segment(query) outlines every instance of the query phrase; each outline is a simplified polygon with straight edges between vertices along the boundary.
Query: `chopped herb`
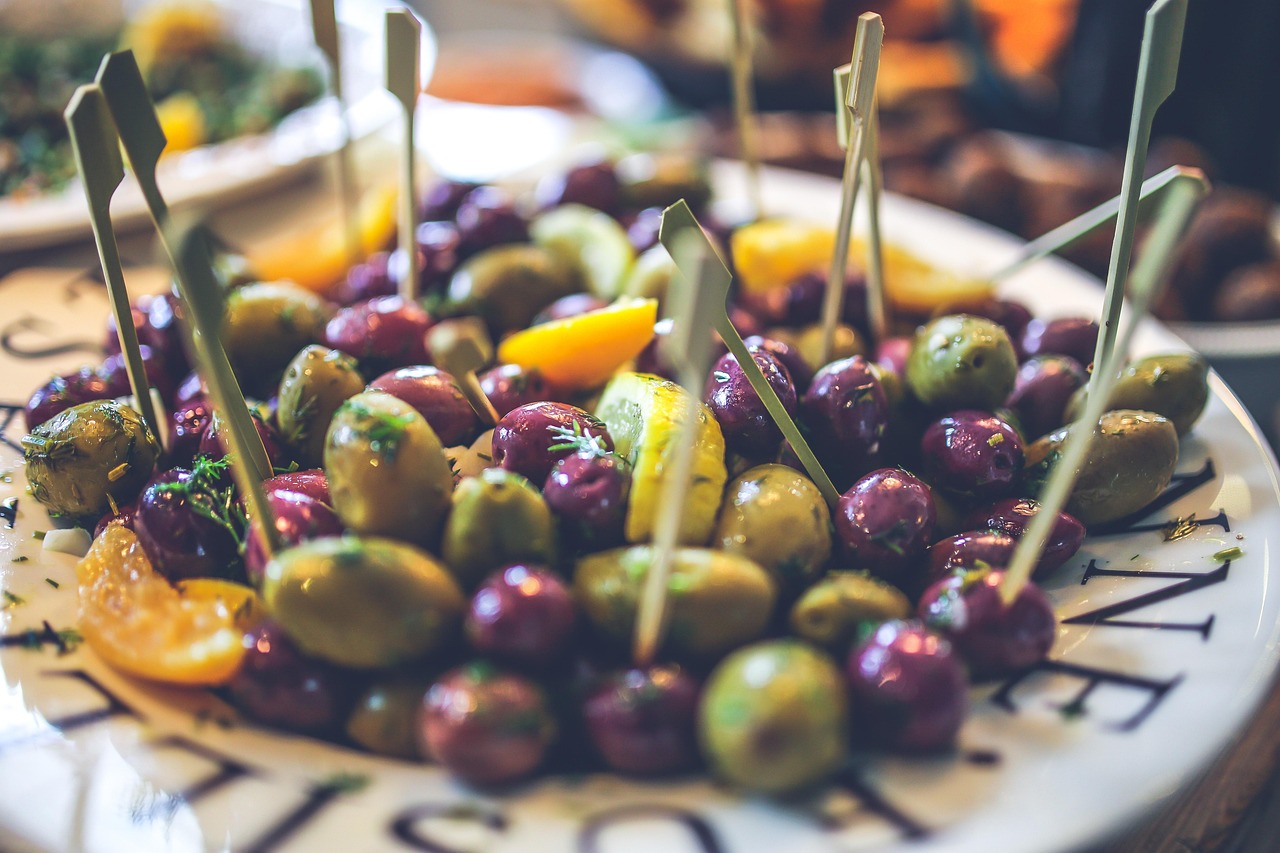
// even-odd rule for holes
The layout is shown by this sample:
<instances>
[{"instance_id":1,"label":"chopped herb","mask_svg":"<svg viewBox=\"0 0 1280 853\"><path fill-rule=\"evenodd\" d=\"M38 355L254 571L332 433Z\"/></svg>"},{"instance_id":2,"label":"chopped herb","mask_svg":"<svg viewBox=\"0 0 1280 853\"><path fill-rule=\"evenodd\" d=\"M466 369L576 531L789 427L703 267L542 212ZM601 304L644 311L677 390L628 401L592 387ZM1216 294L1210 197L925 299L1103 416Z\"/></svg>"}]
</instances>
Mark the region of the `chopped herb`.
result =
<instances>
[{"instance_id":1,"label":"chopped herb","mask_svg":"<svg viewBox=\"0 0 1280 853\"><path fill-rule=\"evenodd\" d=\"M547 427L556 443L549 446L547 451L554 452L570 451L579 454L601 457L608 457L614 455L613 451L605 446L603 441L604 431L603 423L600 426L598 434L593 434L590 427L584 429L580 421L574 421L572 428L557 425Z\"/></svg>"},{"instance_id":2,"label":"chopped herb","mask_svg":"<svg viewBox=\"0 0 1280 853\"><path fill-rule=\"evenodd\" d=\"M1232 547L1220 550L1212 555L1212 559L1216 561L1227 561L1237 559L1244 556L1244 552L1237 545Z\"/></svg>"},{"instance_id":3,"label":"chopped herb","mask_svg":"<svg viewBox=\"0 0 1280 853\"><path fill-rule=\"evenodd\" d=\"M56 636L59 647L59 656L73 652L84 640L83 636L75 629L63 629L56 632ZM47 622L45 627L48 628Z\"/></svg>"},{"instance_id":4,"label":"chopped herb","mask_svg":"<svg viewBox=\"0 0 1280 853\"><path fill-rule=\"evenodd\" d=\"M4 604L0 606L0 610L5 610L14 607L22 605L26 603L25 599L7 590L3 591Z\"/></svg>"},{"instance_id":5,"label":"chopped herb","mask_svg":"<svg viewBox=\"0 0 1280 853\"><path fill-rule=\"evenodd\" d=\"M1163 529L1163 539L1167 542L1177 541L1190 535L1198 527L1195 512L1185 517L1176 518L1165 525Z\"/></svg>"},{"instance_id":6,"label":"chopped herb","mask_svg":"<svg viewBox=\"0 0 1280 853\"><path fill-rule=\"evenodd\" d=\"M370 450L389 460L394 459L400 445L404 439L408 428L414 421L417 412L397 415L379 411L361 402L350 399L342 404L342 409L351 412L364 421L360 426L360 435L368 442Z\"/></svg>"},{"instance_id":7,"label":"chopped herb","mask_svg":"<svg viewBox=\"0 0 1280 853\"><path fill-rule=\"evenodd\" d=\"M130 465L127 461L121 463L113 468L107 473L107 477L110 482L116 482L126 476L130 469Z\"/></svg>"},{"instance_id":8,"label":"chopped herb","mask_svg":"<svg viewBox=\"0 0 1280 853\"><path fill-rule=\"evenodd\" d=\"M13 558L10 562L17 563L23 563L28 561L30 558L24 555L20 555Z\"/></svg>"},{"instance_id":9,"label":"chopped herb","mask_svg":"<svg viewBox=\"0 0 1280 853\"><path fill-rule=\"evenodd\" d=\"M1130 561L1133 561L1138 559L1140 555L1138 554L1134 554L1130 559Z\"/></svg>"},{"instance_id":10,"label":"chopped herb","mask_svg":"<svg viewBox=\"0 0 1280 853\"><path fill-rule=\"evenodd\" d=\"M367 787L371 780L369 775L344 772L338 772L319 782L318 787L323 790L347 794L356 793Z\"/></svg>"},{"instance_id":11,"label":"chopped herb","mask_svg":"<svg viewBox=\"0 0 1280 853\"><path fill-rule=\"evenodd\" d=\"M53 588L58 589L60 588L60 584L56 581L50 578L45 577L45 582Z\"/></svg>"},{"instance_id":12,"label":"chopped herb","mask_svg":"<svg viewBox=\"0 0 1280 853\"><path fill-rule=\"evenodd\" d=\"M1005 439L1002 433L995 433L988 438L987 443L991 447L996 447L1003 443Z\"/></svg>"},{"instance_id":13,"label":"chopped herb","mask_svg":"<svg viewBox=\"0 0 1280 853\"><path fill-rule=\"evenodd\" d=\"M37 530L33 532L33 538L40 541L44 540L46 535L46 531L41 530Z\"/></svg>"},{"instance_id":14,"label":"chopped herb","mask_svg":"<svg viewBox=\"0 0 1280 853\"><path fill-rule=\"evenodd\" d=\"M230 464L227 458L215 460L200 455L192 464L190 475L186 480L160 484L155 487L160 494L175 494L183 498L195 514L212 522L227 531L234 539L238 545L243 546L247 519L244 508L236 498L233 484L223 485L223 476Z\"/></svg>"}]
</instances>

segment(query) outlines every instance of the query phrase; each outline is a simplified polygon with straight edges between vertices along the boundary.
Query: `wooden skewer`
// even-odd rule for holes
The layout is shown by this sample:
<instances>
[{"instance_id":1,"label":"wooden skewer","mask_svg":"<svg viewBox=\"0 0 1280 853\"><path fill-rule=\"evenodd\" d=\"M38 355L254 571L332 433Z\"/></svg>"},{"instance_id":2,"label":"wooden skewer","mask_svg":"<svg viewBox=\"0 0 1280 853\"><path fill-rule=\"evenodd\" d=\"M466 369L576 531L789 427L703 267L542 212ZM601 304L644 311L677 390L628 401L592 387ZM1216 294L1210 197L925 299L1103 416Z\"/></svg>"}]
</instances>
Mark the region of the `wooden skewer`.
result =
<instances>
[{"instance_id":1,"label":"wooden skewer","mask_svg":"<svg viewBox=\"0 0 1280 853\"><path fill-rule=\"evenodd\" d=\"M406 259L404 275L399 284L399 295L410 302L417 297L418 269L415 236L416 218L414 164L414 117L421 85L420 69L421 23L409 9L387 9L385 16L386 59L385 86L401 103L404 123L402 139L400 192L399 197L399 248Z\"/></svg>"},{"instance_id":2,"label":"wooden skewer","mask_svg":"<svg viewBox=\"0 0 1280 853\"><path fill-rule=\"evenodd\" d=\"M841 314L854 207L860 186L867 139L868 119L873 104L884 32L883 23L879 15L869 12L859 17L851 61L847 75L842 75L842 69L836 69L835 80L838 92L843 79L848 79L847 92L837 107L837 115L843 113L847 136L834 250L829 270L821 318L822 326L820 358L823 363L829 361L834 347L835 333Z\"/></svg>"},{"instance_id":3,"label":"wooden skewer","mask_svg":"<svg viewBox=\"0 0 1280 853\"><path fill-rule=\"evenodd\" d=\"M475 373L484 367L488 360L477 341L465 331L465 327L441 324L428 331L428 347L436 364L452 375L475 412L488 427L493 427L500 419L500 415L485 393Z\"/></svg>"},{"instance_id":4,"label":"wooden skewer","mask_svg":"<svg viewBox=\"0 0 1280 853\"><path fill-rule=\"evenodd\" d=\"M351 150L352 134L343 93L340 39L336 18L334 0L310 0L310 7L313 36L316 45L326 57L329 66L330 87L336 101L342 138L334 154L339 195L338 201L343 222L349 266L361 261L362 249L356 214L357 199L355 173Z\"/></svg>"},{"instance_id":5,"label":"wooden skewer","mask_svg":"<svg viewBox=\"0 0 1280 853\"><path fill-rule=\"evenodd\" d=\"M889 338L890 320L884 282L883 248L880 217L880 209L882 189L882 176L878 144L878 118L876 102L873 102L868 119L866 154L863 163L864 179L867 185L868 241L866 278L868 319L874 347Z\"/></svg>"},{"instance_id":6,"label":"wooden skewer","mask_svg":"<svg viewBox=\"0 0 1280 853\"><path fill-rule=\"evenodd\" d=\"M153 402L131 309L110 212L111 199L125 176L118 138L102 91L95 83L78 87L64 113L69 132L76 164L85 192L95 241L110 300L127 374L138 411L158 442L164 440Z\"/></svg>"},{"instance_id":7,"label":"wooden skewer","mask_svg":"<svg viewBox=\"0 0 1280 853\"><path fill-rule=\"evenodd\" d=\"M1129 282L1130 300L1130 319L1114 346L1093 373L1094 386L1078 419L1072 424L1041 496L1040 505L1015 549L999 589L1006 606L1015 600L1041 557L1045 543L1069 495L1084 462L1135 332L1166 280L1177 246L1195 207L1208 191L1208 184L1203 177L1189 171L1177 176L1169 186L1159 214Z\"/></svg>"},{"instance_id":8,"label":"wooden skewer","mask_svg":"<svg viewBox=\"0 0 1280 853\"><path fill-rule=\"evenodd\" d=\"M749 218L752 222L761 217L763 210L763 200L761 188L759 151L755 121L755 104L753 88L753 49L748 11L745 0L728 0L732 34L731 70L734 112L739 141L740 154L746 169L748 201L751 207Z\"/></svg>"}]
</instances>

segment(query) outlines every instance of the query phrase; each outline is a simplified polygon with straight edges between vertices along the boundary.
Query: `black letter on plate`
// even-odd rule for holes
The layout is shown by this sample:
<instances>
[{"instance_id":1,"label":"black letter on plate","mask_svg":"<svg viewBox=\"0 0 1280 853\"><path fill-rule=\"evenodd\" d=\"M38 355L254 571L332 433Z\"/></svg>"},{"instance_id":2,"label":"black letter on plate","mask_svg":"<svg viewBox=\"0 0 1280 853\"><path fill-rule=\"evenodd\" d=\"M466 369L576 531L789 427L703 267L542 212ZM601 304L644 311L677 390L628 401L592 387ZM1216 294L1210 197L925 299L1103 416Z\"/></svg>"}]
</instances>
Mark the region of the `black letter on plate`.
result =
<instances>
[{"instance_id":1,"label":"black letter on plate","mask_svg":"<svg viewBox=\"0 0 1280 853\"><path fill-rule=\"evenodd\" d=\"M496 832L503 832L508 824L507 818L499 812L478 805L466 804L425 804L401 812L394 820L391 826L391 832L399 840L412 848L430 853L459 853L456 848L448 847L422 834L416 825L420 822L433 817L449 818L457 820L470 819Z\"/></svg>"},{"instance_id":2,"label":"black letter on plate","mask_svg":"<svg viewBox=\"0 0 1280 853\"><path fill-rule=\"evenodd\" d=\"M1168 681L1160 681L1053 660L1044 660L1014 676L1002 686L992 698L993 702L1011 713L1017 713L1017 708L1012 699L1012 692L1021 682L1031 675L1039 671L1069 675L1087 682L1071 701L1059 709L1064 715L1073 717L1085 714L1087 698L1095 688L1104 683L1148 691L1151 695L1147 703L1129 719L1115 725L1118 731L1131 731L1137 728L1158 706L1173 688L1182 681L1183 676L1178 676Z\"/></svg>"},{"instance_id":3,"label":"black letter on plate","mask_svg":"<svg viewBox=\"0 0 1280 853\"><path fill-rule=\"evenodd\" d=\"M1212 614L1202 623L1173 623L1120 620L1112 618L1141 608L1182 596L1226 581L1231 563L1229 559L1214 571L1201 573L1099 569L1095 561L1091 561L1082 579L1082 584L1095 577L1118 577L1176 579L1182 582L1127 600L1062 620L1063 625L1086 624L1197 632L1207 641L1215 618Z\"/></svg>"},{"instance_id":4,"label":"black letter on plate","mask_svg":"<svg viewBox=\"0 0 1280 853\"><path fill-rule=\"evenodd\" d=\"M591 816L583 826L578 849L584 853L600 853L599 834L610 825L635 819L662 817L668 818L686 827L704 853L723 853L724 849L709 823L699 815L680 809L659 805L640 805L621 807L597 813Z\"/></svg>"}]
</instances>

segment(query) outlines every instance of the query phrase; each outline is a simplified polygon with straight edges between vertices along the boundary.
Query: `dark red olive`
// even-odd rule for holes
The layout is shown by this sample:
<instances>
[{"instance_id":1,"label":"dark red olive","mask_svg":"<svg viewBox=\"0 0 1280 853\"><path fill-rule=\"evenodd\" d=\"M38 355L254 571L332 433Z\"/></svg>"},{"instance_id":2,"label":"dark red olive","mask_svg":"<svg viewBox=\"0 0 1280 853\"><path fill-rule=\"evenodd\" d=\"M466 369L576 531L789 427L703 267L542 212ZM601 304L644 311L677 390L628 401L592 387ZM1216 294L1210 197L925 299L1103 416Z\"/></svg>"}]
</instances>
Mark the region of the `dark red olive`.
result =
<instances>
[{"instance_id":1,"label":"dark red olive","mask_svg":"<svg viewBox=\"0 0 1280 853\"><path fill-rule=\"evenodd\" d=\"M148 383L160 396L162 401L172 401L176 392L177 383L164 364L163 357L147 345L140 345L139 349ZM132 387L129 380L125 359L122 353L115 353L108 356L98 371L105 384L108 396L113 398L132 395Z\"/></svg>"},{"instance_id":2,"label":"dark red olive","mask_svg":"<svg viewBox=\"0 0 1280 853\"><path fill-rule=\"evenodd\" d=\"M990 298L978 302L941 308L935 311L935 316L960 313L989 319L1004 328L1012 341L1019 341L1033 318L1029 309L1020 302L1009 300Z\"/></svg>"},{"instance_id":3,"label":"dark red olive","mask_svg":"<svg viewBox=\"0 0 1280 853\"><path fill-rule=\"evenodd\" d=\"M1031 520L1039 510L1039 502L1024 498L1007 498L972 513L966 522L975 529L993 529L1016 539L1020 539ZM1062 566L1076 554L1083 543L1086 533L1084 525L1073 516L1064 511L1060 511L1047 539L1033 578L1053 571Z\"/></svg>"},{"instance_id":4,"label":"dark red olive","mask_svg":"<svg viewBox=\"0 0 1280 853\"><path fill-rule=\"evenodd\" d=\"M335 511L329 505L303 493L276 489L266 490L266 496L273 518L279 547L291 547L307 540L342 535L344 528ZM247 531L244 558L246 574L254 587L261 584L263 571L268 560L257 524L251 523Z\"/></svg>"},{"instance_id":5,"label":"dark red olive","mask_svg":"<svg viewBox=\"0 0 1280 853\"><path fill-rule=\"evenodd\" d=\"M419 278L419 293L426 294L443 289L462 260L461 236L455 223L444 221L426 221L416 226L415 241L418 258Z\"/></svg>"},{"instance_id":6,"label":"dark red olive","mask_svg":"<svg viewBox=\"0 0 1280 853\"><path fill-rule=\"evenodd\" d=\"M847 484L876 464L881 454L883 438L888 425L889 405L883 389L868 362L861 355L833 362L818 370L801 403L801 418L810 431L808 439L815 453L838 484Z\"/></svg>"},{"instance_id":7,"label":"dark red olive","mask_svg":"<svg viewBox=\"0 0 1280 853\"><path fill-rule=\"evenodd\" d=\"M346 353L358 359L369 372L380 371L402 366L429 362L424 335L434 324L432 317L416 303L408 302L397 296L384 296L340 309L327 323L324 334L326 346Z\"/></svg>"},{"instance_id":8,"label":"dark red olive","mask_svg":"<svg viewBox=\"0 0 1280 853\"><path fill-rule=\"evenodd\" d=\"M814 372L802 355L791 345L775 339L759 335L754 335L743 340L749 350L767 352L780 362L792 379L797 394L803 394L809 387L812 382Z\"/></svg>"},{"instance_id":9,"label":"dark red olive","mask_svg":"<svg viewBox=\"0 0 1280 853\"><path fill-rule=\"evenodd\" d=\"M962 569L985 568L1007 565L1017 545L1017 539L1002 532L987 529L976 529L951 536L934 544L929 550L926 583L933 583Z\"/></svg>"},{"instance_id":10,"label":"dark red olive","mask_svg":"<svg viewBox=\"0 0 1280 853\"><path fill-rule=\"evenodd\" d=\"M619 211L621 198L621 186L619 178L612 162L602 159L575 166L563 173L546 176L539 181L535 189L535 198L539 207L545 209L564 204L581 204L613 215Z\"/></svg>"},{"instance_id":11,"label":"dark red olive","mask_svg":"<svg viewBox=\"0 0 1280 853\"><path fill-rule=\"evenodd\" d=\"M878 747L907 752L932 752L952 747L968 712L968 684L964 665L948 640L916 623L891 621L883 624L850 653L846 666L850 687L851 711L858 740Z\"/></svg>"},{"instance_id":12,"label":"dark red olive","mask_svg":"<svg viewBox=\"0 0 1280 853\"><path fill-rule=\"evenodd\" d=\"M202 466L197 465L195 472L177 468L160 474L144 491L138 501L133 528L143 549L156 570L172 581L201 577L232 577L238 562L238 546L231 515L235 508L230 497L221 491L216 474L204 474Z\"/></svg>"},{"instance_id":13,"label":"dark red olive","mask_svg":"<svg viewBox=\"0 0 1280 853\"><path fill-rule=\"evenodd\" d=\"M472 596L464 627L467 638L477 653L519 666L542 668L560 660L573 635L576 619L575 603L571 593L560 578L543 566L516 564L499 570L484 580Z\"/></svg>"},{"instance_id":14,"label":"dark red olive","mask_svg":"<svg viewBox=\"0 0 1280 853\"><path fill-rule=\"evenodd\" d=\"M1056 619L1051 603L1040 588L1031 582L1026 583L1012 603L1006 606L1000 597L999 586L1004 576L1003 569L984 573L958 574L938 581L926 590L918 605L918 616L930 627L949 637L965 659L974 678L990 679L1018 672L1044 659L1053 645L1056 635Z\"/></svg>"},{"instance_id":15,"label":"dark red olive","mask_svg":"<svg viewBox=\"0 0 1280 853\"><path fill-rule=\"evenodd\" d=\"M190 369L183 340L183 332L179 321L180 303L172 293L142 296L133 303L132 310L135 326L140 344L148 346L174 378L181 377ZM110 355L121 351L113 318L109 318L106 351Z\"/></svg>"},{"instance_id":16,"label":"dark red olive","mask_svg":"<svg viewBox=\"0 0 1280 853\"><path fill-rule=\"evenodd\" d=\"M199 452L202 440L212 423L212 411L203 397L199 397L173 412L170 430L170 456L173 463L179 465L189 465Z\"/></svg>"},{"instance_id":17,"label":"dark red olive","mask_svg":"<svg viewBox=\"0 0 1280 853\"><path fill-rule=\"evenodd\" d=\"M390 371L376 378L369 384L370 388L382 390L408 403L425 418L445 447L470 444L481 430L481 422L454 378L449 373L430 366L409 366Z\"/></svg>"},{"instance_id":18,"label":"dark red olive","mask_svg":"<svg viewBox=\"0 0 1280 853\"><path fill-rule=\"evenodd\" d=\"M77 372L55 377L35 390L24 408L25 422L28 432L63 411L81 403L110 398L106 382L93 368L85 367Z\"/></svg>"},{"instance_id":19,"label":"dark red olive","mask_svg":"<svg viewBox=\"0 0 1280 853\"><path fill-rule=\"evenodd\" d=\"M857 481L841 498L833 518L837 539L845 555L855 567L866 569L874 575L909 591L917 589L923 576L923 556L934 537L937 515L932 493L923 482L901 469L881 468L868 474Z\"/></svg>"},{"instance_id":20,"label":"dark red olive","mask_svg":"<svg viewBox=\"0 0 1280 853\"><path fill-rule=\"evenodd\" d=\"M1030 358L1020 366L1013 391L1006 401L1006 406L1016 414L1029 440L1051 432L1064 424L1066 407L1073 394L1087 382L1088 378L1080 363L1068 356L1051 354Z\"/></svg>"},{"instance_id":21,"label":"dark red olive","mask_svg":"<svg viewBox=\"0 0 1280 853\"><path fill-rule=\"evenodd\" d=\"M545 323L574 317L606 307L611 303L593 294L587 293L576 293L559 298L538 313L534 318L531 325L539 325Z\"/></svg>"},{"instance_id":22,"label":"dark red olive","mask_svg":"<svg viewBox=\"0 0 1280 853\"><path fill-rule=\"evenodd\" d=\"M691 768L697 760L696 713L700 689L697 680L676 665L656 665L642 669L629 669L607 673L596 679L583 704L583 713L588 735L597 752L611 769L627 774L648 776L675 772Z\"/></svg>"},{"instance_id":23,"label":"dark red olive","mask_svg":"<svg viewBox=\"0 0 1280 853\"><path fill-rule=\"evenodd\" d=\"M460 201L455 218L460 240L460 250L464 256L468 256L487 248L502 244L527 242L529 238L527 224L516 210L509 194L499 188L491 186L480 186L467 193Z\"/></svg>"},{"instance_id":24,"label":"dark red olive","mask_svg":"<svg viewBox=\"0 0 1280 853\"><path fill-rule=\"evenodd\" d=\"M481 387L501 418L516 408L536 402L563 402L569 397L568 393L548 381L539 370L512 364L501 364L483 371L479 377Z\"/></svg>"},{"instance_id":25,"label":"dark red olive","mask_svg":"<svg viewBox=\"0 0 1280 853\"><path fill-rule=\"evenodd\" d=\"M377 252L367 258L364 262L358 263L350 268L344 281L335 288L334 300L341 305L348 306L380 297L394 295L397 290L397 282L392 278L390 270L390 252Z\"/></svg>"},{"instance_id":26,"label":"dark red olive","mask_svg":"<svg viewBox=\"0 0 1280 853\"><path fill-rule=\"evenodd\" d=\"M1099 330L1098 323L1083 317L1068 317L1046 321L1035 318L1029 322L1020 340L1020 349L1023 359L1041 355L1056 354L1069 356L1082 365L1092 364Z\"/></svg>"},{"instance_id":27,"label":"dark red olive","mask_svg":"<svg viewBox=\"0 0 1280 853\"><path fill-rule=\"evenodd\" d=\"M614 446L604 423L584 410L564 403L538 402L517 407L502 418L494 429L492 444L493 464L523 475L534 485L544 483L556 462L583 449L595 452L609 452Z\"/></svg>"},{"instance_id":28,"label":"dark red olive","mask_svg":"<svg viewBox=\"0 0 1280 853\"><path fill-rule=\"evenodd\" d=\"M1021 439L1015 429L997 415L977 410L962 410L950 413L927 427L921 441L921 458L925 471L938 488L953 494L970 498L991 499L1009 493L1023 468L1024 456Z\"/></svg>"},{"instance_id":29,"label":"dark red olive","mask_svg":"<svg viewBox=\"0 0 1280 853\"><path fill-rule=\"evenodd\" d=\"M332 501L325 472L321 469L312 469L281 473L263 480L264 490L297 492L308 496L322 503L332 506Z\"/></svg>"},{"instance_id":30,"label":"dark red olive","mask_svg":"<svg viewBox=\"0 0 1280 853\"><path fill-rule=\"evenodd\" d=\"M630 467L625 460L615 454L602 454L589 452L570 455L556 462L543 487L543 495L551 511L559 518L561 531L565 542L576 550L597 551L623 543L626 512L631 480Z\"/></svg>"},{"instance_id":31,"label":"dark red olive","mask_svg":"<svg viewBox=\"0 0 1280 853\"><path fill-rule=\"evenodd\" d=\"M876 363L882 367L891 371L899 376L905 376L907 360L913 344L912 337L889 337L878 343L876 350Z\"/></svg>"},{"instance_id":32,"label":"dark red olive","mask_svg":"<svg viewBox=\"0 0 1280 853\"><path fill-rule=\"evenodd\" d=\"M290 466L290 458L285 444L274 427L254 414L251 419L263 443L269 462L274 470L284 470ZM215 461L225 458L230 452L223 439L219 428L221 424L212 420L204 431L196 453Z\"/></svg>"},{"instance_id":33,"label":"dark red olive","mask_svg":"<svg viewBox=\"0 0 1280 853\"><path fill-rule=\"evenodd\" d=\"M96 540L101 537L107 526L114 522L119 523L129 530L134 530L134 519L137 507L136 502L132 502L119 507L119 512L109 511L102 516L97 523L93 532L93 538Z\"/></svg>"},{"instance_id":34,"label":"dark red olive","mask_svg":"<svg viewBox=\"0 0 1280 853\"><path fill-rule=\"evenodd\" d=\"M716 362L706 382L703 399L722 429L727 449L749 459L772 459L776 454L783 435L774 422L763 401L752 386L735 356L727 353ZM796 389L786 368L767 351L752 351L752 358L788 413L794 415L797 404Z\"/></svg>"},{"instance_id":35,"label":"dark red olive","mask_svg":"<svg viewBox=\"0 0 1280 853\"><path fill-rule=\"evenodd\" d=\"M451 220L455 218L462 200L481 185L471 182L441 180L432 184L425 193L422 202L420 220L424 222Z\"/></svg>"}]
</instances>

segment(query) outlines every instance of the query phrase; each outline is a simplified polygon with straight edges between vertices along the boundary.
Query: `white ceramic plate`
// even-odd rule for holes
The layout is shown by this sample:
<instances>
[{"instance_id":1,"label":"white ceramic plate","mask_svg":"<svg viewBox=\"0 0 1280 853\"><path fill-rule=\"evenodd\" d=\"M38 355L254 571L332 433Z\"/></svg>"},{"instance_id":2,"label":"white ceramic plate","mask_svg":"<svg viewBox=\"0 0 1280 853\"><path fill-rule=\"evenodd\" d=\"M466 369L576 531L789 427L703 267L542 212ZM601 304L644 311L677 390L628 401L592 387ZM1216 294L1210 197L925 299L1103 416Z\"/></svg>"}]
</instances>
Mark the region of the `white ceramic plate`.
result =
<instances>
[{"instance_id":1,"label":"white ceramic plate","mask_svg":"<svg viewBox=\"0 0 1280 853\"><path fill-rule=\"evenodd\" d=\"M302 174L339 146L343 132L335 99L327 97L286 117L273 131L201 147L162 158L157 171L159 185L174 209L223 204L271 189ZM343 87L353 139L360 140L398 117L398 103L382 88L383 50L383 8L391 4L367 0L346 0L337 3L343 63ZM323 70L323 59L312 42L309 11L305 0L213 0L223 10L236 37L260 55L294 63L310 63ZM30 249L90 237L89 222L82 187L76 181L60 192L29 199L0 199L0 252ZM4 14L29 23L33 28L59 14L78 21L82 4L61 0L6 0ZM113 219L119 233L150 222L138 187L129 175L113 200ZM108 21L125 9L148 5L144 0L101 0L93 5ZM435 45L433 33L424 26L422 73L427 80L434 65ZM17 16L30 6L44 14Z\"/></svg>"},{"instance_id":2,"label":"white ceramic plate","mask_svg":"<svg viewBox=\"0 0 1280 853\"><path fill-rule=\"evenodd\" d=\"M1194 777L1253 711L1276 666L1280 589L1273 555L1280 541L1280 501L1274 460L1231 392L1215 377L1210 408L1184 445L1176 486L1143 523L1117 534L1096 537L1046 584L1063 622L1049 663L1019 680L974 690L974 708L954 756L917 760L860 756L836 784L816 796L784 805L738 797L697 777L642 784L607 775L543 779L498 796L469 790L433 767L386 760L241 724L217 725L229 712L206 694L184 694L131 682L104 667L86 647L60 656L53 632L75 624L74 559L42 552L32 534L50 523L24 491L16 452L0 446L1 466L14 472L0 493L20 501L12 529L0 524L0 584L26 601L0 612L5 689L0 695L0 846L10 850L348 850L643 851L753 853L903 849L915 851L1037 851L1071 849L1120 830ZM894 197L885 204L885 233L943 264L970 271L996 266L1016 248L1010 239L953 215ZM1007 285L1044 315L1097 312L1097 284L1064 264L1045 261ZM773 211L834 220L837 193L831 181L771 171L764 192ZM34 362L0 352L5 399L19 406L30 390L34 364L44 373L76 365L75 355ZM75 324L61 333L98 341L105 307L100 291L81 285ZM19 310L50 317L64 310L67 294L52 288L37 297L0 291L0 314ZM1179 541L1164 542L1162 523L1193 512L1207 522ZM1184 347L1177 339L1151 323L1141 334L1141 349ZM737 172L719 175L723 193L741 186ZM21 437L20 416L6 425L6 443ZM1213 555L1235 545L1244 553L1229 562Z\"/></svg>"}]
</instances>

